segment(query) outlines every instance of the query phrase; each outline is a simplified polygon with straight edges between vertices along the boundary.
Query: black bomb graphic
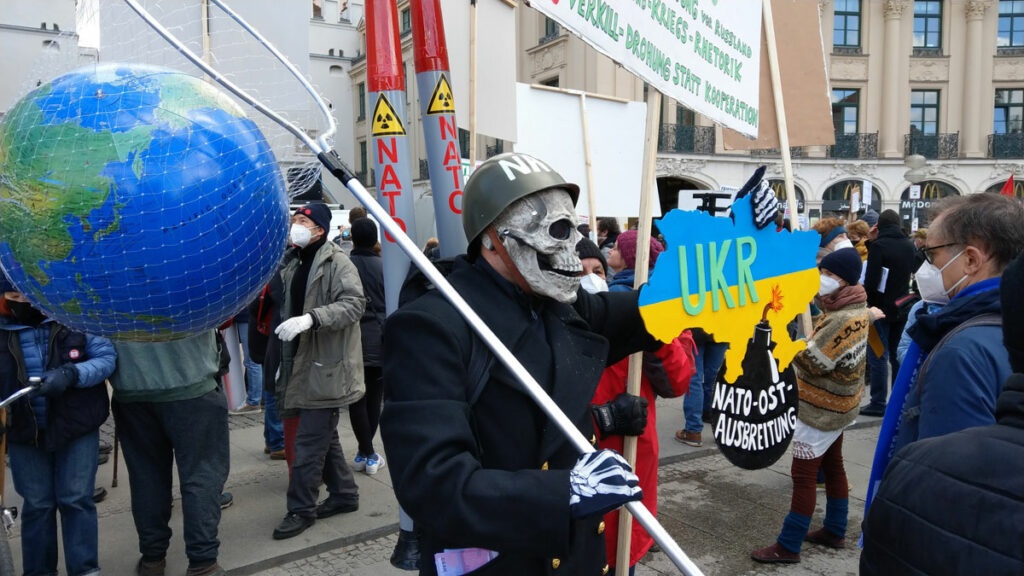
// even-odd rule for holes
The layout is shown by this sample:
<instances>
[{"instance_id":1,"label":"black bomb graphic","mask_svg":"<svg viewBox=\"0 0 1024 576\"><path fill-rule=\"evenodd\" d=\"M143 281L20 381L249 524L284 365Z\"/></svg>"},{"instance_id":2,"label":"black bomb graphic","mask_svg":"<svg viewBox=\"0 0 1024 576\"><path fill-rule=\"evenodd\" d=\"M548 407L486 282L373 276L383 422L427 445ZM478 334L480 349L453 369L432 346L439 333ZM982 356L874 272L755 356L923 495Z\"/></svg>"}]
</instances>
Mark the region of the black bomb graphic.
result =
<instances>
[{"instance_id":1,"label":"black bomb graphic","mask_svg":"<svg viewBox=\"0 0 1024 576\"><path fill-rule=\"evenodd\" d=\"M765 307L761 322L755 326L753 338L748 341L742 364L742 374L734 383L716 382L713 388L712 413L712 427L716 443L723 454L734 465L750 470L764 468L776 462L786 451L791 440L797 419L798 397L795 375L792 368L780 373L772 352L775 347L767 314L769 310L781 311L781 293L776 287L771 301Z\"/></svg>"}]
</instances>

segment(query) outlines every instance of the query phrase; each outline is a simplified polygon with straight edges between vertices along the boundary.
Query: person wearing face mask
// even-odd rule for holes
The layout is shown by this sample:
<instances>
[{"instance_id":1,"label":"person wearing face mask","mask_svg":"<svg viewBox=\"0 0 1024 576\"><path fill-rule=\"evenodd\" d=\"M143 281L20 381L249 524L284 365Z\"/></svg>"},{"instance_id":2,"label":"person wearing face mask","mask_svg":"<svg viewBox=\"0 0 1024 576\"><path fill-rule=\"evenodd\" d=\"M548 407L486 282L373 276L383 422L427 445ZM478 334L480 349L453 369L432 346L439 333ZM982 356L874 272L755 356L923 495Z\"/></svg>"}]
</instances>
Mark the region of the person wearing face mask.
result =
<instances>
[{"instance_id":1,"label":"person wearing face mask","mask_svg":"<svg viewBox=\"0 0 1024 576\"><path fill-rule=\"evenodd\" d=\"M1002 337L1014 373L1005 382L996 403L994 424L980 426L913 443L898 452L888 467L872 505L864 520L864 547L860 559L860 575L869 576L897 574L1024 575L1024 423L1024 300L1020 295L1024 288L1024 256L1019 256L1002 274L1000 285Z\"/></svg>"},{"instance_id":2,"label":"person wearing face mask","mask_svg":"<svg viewBox=\"0 0 1024 576\"><path fill-rule=\"evenodd\" d=\"M793 487L790 511L775 544L751 552L753 560L766 563L796 563L800 561L800 552L804 541L831 548L844 548L847 524L849 488L842 457L843 432L856 418L864 385L865 355L870 320L864 288L858 283L861 271L861 260L855 248L843 248L824 256L819 266L821 272L819 294L824 309L805 347L793 359L799 391L799 411L791 446L793 457L791 472ZM816 502L816 479L819 468L824 472L826 499L824 526L809 533Z\"/></svg>"},{"instance_id":3,"label":"person wearing face mask","mask_svg":"<svg viewBox=\"0 0 1024 576\"><path fill-rule=\"evenodd\" d=\"M912 241L905 236L900 226L900 215L892 210L885 210L880 215L876 225L877 237L868 245L868 256L864 279L864 287L867 292L869 305L881 309L886 317L875 322L873 327L879 337L881 350L868 350L867 358L871 391L869 403L861 409L861 414L868 416L879 416L884 415L890 380L890 367L893 378L897 374L899 365L895 352L903 327L895 320L900 316L896 301L910 293L910 277L916 263L916 253Z\"/></svg>"},{"instance_id":4,"label":"person wearing face mask","mask_svg":"<svg viewBox=\"0 0 1024 576\"><path fill-rule=\"evenodd\" d=\"M657 396L674 398L686 394L693 374L695 346L688 330L676 339L653 352L644 353L639 397L626 393L629 362L627 357L604 370L592 401L592 409L599 434L599 448L622 452L626 435L638 436L634 469L644 494L642 502L652 514L657 515L657 481L659 448L657 435L655 402ZM609 287L604 282L606 264L603 255L594 243L584 237L576 246L585 272L580 287L592 294L608 291ZM606 550L611 572L617 564L618 512L613 510L604 516ZM629 564L632 568L653 545L653 540L639 524L634 522L632 526ZM617 245L611 253L621 255L624 250L635 266L636 231L628 231L618 236ZM652 239L651 269L660 251L654 252L657 242ZM627 259L616 255L625 265Z\"/></svg>"},{"instance_id":5,"label":"person wearing face mask","mask_svg":"<svg viewBox=\"0 0 1024 576\"><path fill-rule=\"evenodd\" d=\"M76 575L99 574L97 512L92 496L97 468L99 428L109 415L109 401L104 381L114 370L117 355L110 340L73 331L51 320L33 306L5 275L0 274L0 393L4 399L27 385L30 377L42 377L42 386L31 395L18 400L8 407L5 435L15 490L23 497L20 517L23 573L28 576L58 574L58 530L57 517L59 512L66 573Z\"/></svg>"},{"instance_id":6,"label":"person wearing face mask","mask_svg":"<svg viewBox=\"0 0 1024 576\"><path fill-rule=\"evenodd\" d=\"M283 289L280 305L280 323L273 332L269 346L280 346L280 365L275 385L279 409L285 422L286 452L291 448L291 471L287 495L287 514L272 534L276 540L295 537L320 519L358 509L358 489L340 446L337 429L340 408L360 400L365 391L360 325L366 303L357 268L337 244L325 241L331 218L330 209L323 203L311 203L297 209L292 220L290 240L294 247L287 252L278 271ZM321 479L326 485L329 497L318 505L317 501Z\"/></svg>"},{"instance_id":7,"label":"person wearing face mask","mask_svg":"<svg viewBox=\"0 0 1024 576\"><path fill-rule=\"evenodd\" d=\"M1000 341L1000 279L1005 268L1024 248L1024 208L1012 199L992 194L979 194L947 200L937 208L937 216L932 221L925 246L921 250L926 260L915 275L922 299L943 306L938 312L919 315L909 333L912 340L899 379L908 381L900 412L899 429L895 444L896 449L917 440L946 434L969 427L994 424L996 398L1011 372L1008 356ZM917 380L909 382L915 372Z\"/></svg>"}]
</instances>

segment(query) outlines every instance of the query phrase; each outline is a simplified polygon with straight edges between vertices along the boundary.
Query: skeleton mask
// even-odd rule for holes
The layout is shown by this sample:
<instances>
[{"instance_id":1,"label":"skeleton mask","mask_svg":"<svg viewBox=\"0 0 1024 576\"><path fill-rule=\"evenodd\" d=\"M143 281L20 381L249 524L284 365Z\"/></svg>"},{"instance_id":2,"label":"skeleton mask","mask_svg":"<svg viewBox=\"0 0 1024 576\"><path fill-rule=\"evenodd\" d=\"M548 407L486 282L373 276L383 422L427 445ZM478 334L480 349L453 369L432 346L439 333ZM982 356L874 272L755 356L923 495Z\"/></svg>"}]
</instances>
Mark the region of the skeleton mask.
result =
<instances>
[{"instance_id":1,"label":"skeleton mask","mask_svg":"<svg viewBox=\"0 0 1024 576\"><path fill-rule=\"evenodd\" d=\"M564 303L571 303L575 301L583 268L574 248L582 236L576 229L577 221L571 198L564 190L553 189L530 195L513 203L495 220L494 226L513 262L534 293ZM489 238L484 236L484 245L490 249Z\"/></svg>"}]
</instances>

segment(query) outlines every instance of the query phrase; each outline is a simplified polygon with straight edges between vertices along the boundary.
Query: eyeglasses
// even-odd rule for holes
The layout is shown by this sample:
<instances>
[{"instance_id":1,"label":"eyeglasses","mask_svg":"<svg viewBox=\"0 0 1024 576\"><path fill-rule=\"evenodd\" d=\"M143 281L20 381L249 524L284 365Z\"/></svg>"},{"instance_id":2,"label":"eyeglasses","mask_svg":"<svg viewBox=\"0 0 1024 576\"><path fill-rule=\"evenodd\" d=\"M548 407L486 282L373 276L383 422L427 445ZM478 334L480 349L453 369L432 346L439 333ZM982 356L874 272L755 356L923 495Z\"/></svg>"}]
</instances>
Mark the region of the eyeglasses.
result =
<instances>
[{"instance_id":1,"label":"eyeglasses","mask_svg":"<svg viewBox=\"0 0 1024 576\"><path fill-rule=\"evenodd\" d=\"M919 249L919 251L926 261L930 264L934 264L934 256L932 252L938 249L957 245L957 243L948 243L935 246L926 246Z\"/></svg>"}]
</instances>

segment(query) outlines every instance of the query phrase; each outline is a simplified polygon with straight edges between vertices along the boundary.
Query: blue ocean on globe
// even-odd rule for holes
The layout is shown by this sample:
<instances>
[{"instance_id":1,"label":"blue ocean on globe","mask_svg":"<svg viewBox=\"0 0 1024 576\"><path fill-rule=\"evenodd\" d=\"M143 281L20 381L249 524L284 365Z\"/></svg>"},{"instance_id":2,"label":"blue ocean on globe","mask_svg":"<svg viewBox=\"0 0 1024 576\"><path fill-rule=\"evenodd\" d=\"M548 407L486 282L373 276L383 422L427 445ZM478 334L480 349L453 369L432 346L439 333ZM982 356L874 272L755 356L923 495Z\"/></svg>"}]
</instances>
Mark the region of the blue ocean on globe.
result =
<instances>
[{"instance_id":1,"label":"blue ocean on globe","mask_svg":"<svg viewBox=\"0 0 1024 576\"><path fill-rule=\"evenodd\" d=\"M6 274L37 308L61 323L78 330L117 339L155 341L180 338L222 324L256 296L272 275L285 248L288 226L288 199L280 167L265 137L240 106L219 89L195 77L171 69L114 63L84 67L62 76L24 96L0 122L0 262Z\"/></svg>"}]
</instances>

